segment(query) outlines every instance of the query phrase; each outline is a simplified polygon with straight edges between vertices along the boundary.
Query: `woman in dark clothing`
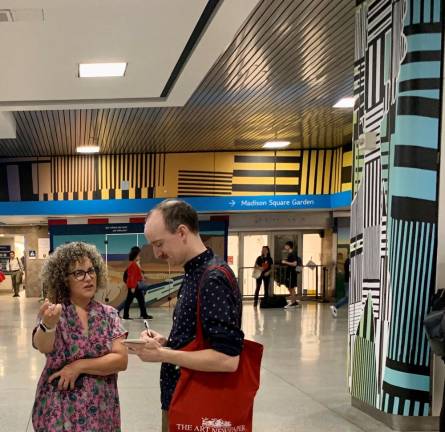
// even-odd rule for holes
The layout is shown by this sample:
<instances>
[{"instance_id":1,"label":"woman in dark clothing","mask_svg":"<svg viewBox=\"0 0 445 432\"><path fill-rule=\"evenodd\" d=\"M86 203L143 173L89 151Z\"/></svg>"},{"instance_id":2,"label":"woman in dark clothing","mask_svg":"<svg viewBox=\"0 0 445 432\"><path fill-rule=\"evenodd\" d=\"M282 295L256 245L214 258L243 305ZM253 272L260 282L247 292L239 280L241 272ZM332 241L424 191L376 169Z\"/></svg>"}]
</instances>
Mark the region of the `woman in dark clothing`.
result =
<instances>
[{"instance_id":1,"label":"woman in dark clothing","mask_svg":"<svg viewBox=\"0 0 445 432\"><path fill-rule=\"evenodd\" d=\"M126 283L128 290L127 297L125 302L123 319L130 319L129 314L129 310L134 298L138 301L141 317L145 319L152 319L153 317L147 314L144 297L142 290L144 284L142 271L140 265L140 257L141 249L136 246L130 250L129 257L130 263L126 271L127 272Z\"/></svg>"},{"instance_id":2,"label":"woman in dark clothing","mask_svg":"<svg viewBox=\"0 0 445 432\"><path fill-rule=\"evenodd\" d=\"M268 246L263 246L261 255L257 259L255 263L255 267L262 269L261 275L256 281L256 288L254 300L254 306L257 306L258 302L259 293L262 283L264 283L264 298L267 298L269 294L268 292L270 283L271 272L273 261L270 255L270 250Z\"/></svg>"}]
</instances>

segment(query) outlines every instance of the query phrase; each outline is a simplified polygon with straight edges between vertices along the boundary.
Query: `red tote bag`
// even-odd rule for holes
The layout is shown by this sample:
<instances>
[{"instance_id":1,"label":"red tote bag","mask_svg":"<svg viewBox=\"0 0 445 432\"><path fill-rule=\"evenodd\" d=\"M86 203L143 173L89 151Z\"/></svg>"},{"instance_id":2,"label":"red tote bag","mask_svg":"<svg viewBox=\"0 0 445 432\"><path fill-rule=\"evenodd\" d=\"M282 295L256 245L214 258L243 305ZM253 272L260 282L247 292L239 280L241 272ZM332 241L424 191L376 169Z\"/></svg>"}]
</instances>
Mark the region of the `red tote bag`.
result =
<instances>
[{"instance_id":1,"label":"red tote bag","mask_svg":"<svg viewBox=\"0 0 445 432\"><path fill-rule=\"evenodd\" d=\"M169 411L169 431L234 432L252 432L253 402L260 384L260 370L263 348L261 344L245 339L237 371L232 373L201 372L183 368L173 396ZM199 305L199 293L198 291L197 312L197 334L194 340L180 350L185 351L195 351L205 349L209 347L203 336ZM227 269L221 266L216 266L208 268L217 268L225 274L229 281L234 285L233 277Z\"/></svg>"}]
</instances>

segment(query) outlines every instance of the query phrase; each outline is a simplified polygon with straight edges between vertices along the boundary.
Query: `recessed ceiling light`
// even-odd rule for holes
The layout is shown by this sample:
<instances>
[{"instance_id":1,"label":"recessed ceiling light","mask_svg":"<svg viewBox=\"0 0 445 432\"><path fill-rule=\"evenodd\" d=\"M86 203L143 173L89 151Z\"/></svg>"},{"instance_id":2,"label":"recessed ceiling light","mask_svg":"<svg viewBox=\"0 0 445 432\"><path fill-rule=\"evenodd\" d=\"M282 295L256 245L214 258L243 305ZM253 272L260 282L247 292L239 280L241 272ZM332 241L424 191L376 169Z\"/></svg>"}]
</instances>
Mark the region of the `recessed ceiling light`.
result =
<instances>
[{"instance_id":1,"label":"recessed ceiling light","mask_svg":"<svg viewBox=\"0 0 445 432\"><path fill-rule=\"evenodd\" d=\"M345 97L341 99L332 107L337 108L353 108L355 100L354 97Z\"/></svg>"},{"instance_id":2,"label":"recessed ceiling light","mask_svg":"<svg viewBox=\"0 0 445 432\"><path fill-rule=\"evenodd\" d=\"M97 63L79 64L79 77L83 78L102 77L120 77L124 76L126 69L128 63Z\"/></svg>"},{"instance_id":3,"label":"recessed ceiling light","mask_svg":"<svg viewBox=\"0 0 445 432\"><path fill-rule=\"evenodd\" d=\"M267 141L263 146L263 148L275 149L280 148L284 148L290 145L290 141Z\"/></svg>"},{"instance_id":4,"label":"recessed ceiling light","mask_svg":"<svg viewBox=\"0 0 445 432\"><path fill-rule=\"evenodd\" d=\"M97 153L100 151L100 147L98 146L80 146L76 148L77 153L89 154L90 153Z\"/></svg>"}]
</instances>

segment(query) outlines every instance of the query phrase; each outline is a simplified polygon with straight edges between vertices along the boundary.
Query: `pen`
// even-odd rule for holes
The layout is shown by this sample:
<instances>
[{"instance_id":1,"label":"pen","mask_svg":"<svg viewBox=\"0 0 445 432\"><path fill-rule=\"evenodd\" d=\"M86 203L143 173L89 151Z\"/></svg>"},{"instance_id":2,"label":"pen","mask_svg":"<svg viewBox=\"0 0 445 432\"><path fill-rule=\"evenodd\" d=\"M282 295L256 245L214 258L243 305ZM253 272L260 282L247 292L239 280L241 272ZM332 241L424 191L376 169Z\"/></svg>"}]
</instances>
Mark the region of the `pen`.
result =
<instances>
[{"instance_id":1,"label":"pen","mask_svg":"<svg viewBox=\"0 0 445 432\"><path fill-rule=\"evenodd\" d=\"M147 332L147 335L150 337L152 337L152 334L150 330L148 320L144 320L143 322Z\"/></svg>"}]
</instances>

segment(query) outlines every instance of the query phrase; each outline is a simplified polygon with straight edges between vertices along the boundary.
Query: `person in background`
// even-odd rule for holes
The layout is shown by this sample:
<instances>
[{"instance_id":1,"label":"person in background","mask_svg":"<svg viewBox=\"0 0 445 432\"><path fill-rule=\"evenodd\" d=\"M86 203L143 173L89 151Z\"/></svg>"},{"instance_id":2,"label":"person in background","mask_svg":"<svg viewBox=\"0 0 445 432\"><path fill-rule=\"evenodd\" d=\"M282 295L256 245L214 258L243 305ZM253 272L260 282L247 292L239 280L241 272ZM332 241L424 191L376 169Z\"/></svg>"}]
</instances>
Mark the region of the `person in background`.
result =
<instances>
[{"instance_id":1,"label":"person in background","mask_svg":"<svg viewBox=\"0 0 445 432\"><path fill-rule=\"evenodd\" d=\"M90 431L110 431L117 432L121 430L119 397L117 386L117 374L127 368L128 351L121 342L127 335L114 308L93 300L97 290L106 284L106 268L102 258L95 246L80 242L75 242L59 246L43 265L41 276L42 281L48 288L48 297L40 308L37 325L32 334L32 345L46 356L46 362L38 384L32 414L32 421L35 432L44 432L69 431L73 432Z\"/></svg>"},{"instance_id":2,"label":"person in background","mask_svg":"<svg viewBox=\"0 0 445 432\"><path fill-rule=\"evenodd\" d=\"M271 274L272 269L273 261L270 255L270 250L268 246L263 246L261 254L256 260L255 267L262 270L261 276L256 280L256 287L254 299L254 308L258 305L259 292L261 287L261 284L264 283L264 298L267 298L269 294L269 290Z\"/></svg>"},{"instance_id":3,"label":"person in background","mask_svg":"<svg viewBox=\"0 0 445 432\"><path fill-rule=\"evenodd\" d=\"M336 304L330 306L332 316L337 319L337 310L348 303L349 301L349 291L350 269L350 259L348 255L344 263L344 297L338 300Z\"/></svg>"},{"instance_id":4,"label":"person in background","mask_svg":"<svg viewBox=\"0 0 445 432\"><path fill-rule=\"evenodd\" d=\"M301 304L297 300L296 290L297 284L298 273L301 272L301 259L293 252L294 245L292 241L287 241L284 248L288 255L286 260L282 260L282 264L286 266L286 270L285 283L289 291L290 295L290 303L284 307L286 309L292 309L297 307Z\"/></svg>"},{"instance_id":5,"label":"person in background","mask_svg":"<svg viewBox=\"0 0 445 432\"><path fill-rule=\"evenodd\" d=\"M19 258L16 256L14 251L10 251L9 255L9 259L7 265L7 269L11 275L12 284L14 293L12 297L19 297L19 292L22 281L23 267Z\"/></svg>"},{"instance_id":6,"label":"person in background","mask_svg":"<svg viewBox=\"0 0 445 432\"><path fill-rule=\"evenodd\" d=\"M126 270L127 274L126 283L128 291L126 300L125 301L123 319L130 320L129 311L134 298L136 298L140 309L140 316L145 319L153 319L153 317L147 313L146 308L143 290L145 287L143 274L140 265L140 259L141 249L135 245L129 252L129 259L130 263Z\"/></svg>"}]
</instances>

